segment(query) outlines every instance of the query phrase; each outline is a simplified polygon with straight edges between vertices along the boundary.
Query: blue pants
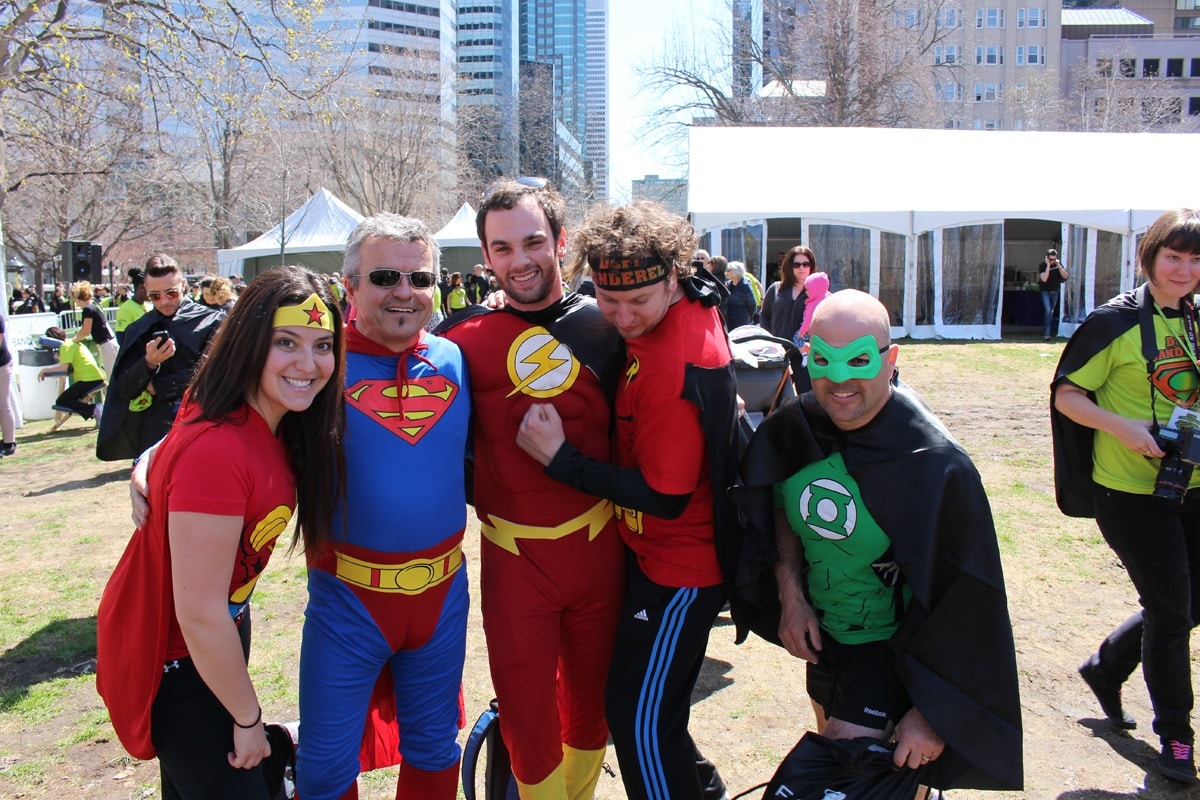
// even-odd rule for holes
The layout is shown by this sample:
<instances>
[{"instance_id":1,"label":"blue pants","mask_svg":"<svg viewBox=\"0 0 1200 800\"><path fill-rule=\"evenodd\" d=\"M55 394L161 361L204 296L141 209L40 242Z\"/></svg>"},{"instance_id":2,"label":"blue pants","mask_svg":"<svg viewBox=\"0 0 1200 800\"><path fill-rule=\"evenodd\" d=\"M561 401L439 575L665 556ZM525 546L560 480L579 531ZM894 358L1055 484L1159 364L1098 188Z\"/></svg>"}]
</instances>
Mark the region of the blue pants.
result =
<instances>
[{"instance_id":1,"label":"blue pants","mask_svg":"<svg viewBox=\"0 0 1200 800\"><path fill-rule=\"evenodd\" d=\"M308 604L301 645L299 700L302 744L297 755L297 790L305 800L331 800L339 797L352 785L360 771L359 752L370 698L381 669L388 668L392 671L403 760L420 770L435 772L457 764L461 751L457 743L460 689L465 651L465 633L469 601L465 568L454 577L432 636L417 647L394 650L360 600L332 574L310 568ZM407 596L396 596L396 616L404 614Z\"/></svg>"},{"instance_id":2,"label":"blue pants","mask_svg":"<svg viewBox=\"0 0 1200 800\"><path fill-rule=\"evenodd\" d=\"M1123 682L1142 660L1145 679L1155 715L1154 730L1164 742L1170 739L1191 742L1193 737L1190 717L1194 702L1190 666L1190 634L1200 618L1200 490L1189 491L1182 506L1147 495L1130 494L1096 487L1096 519L1105 540L1122 561L1138 593L1143 611L1125 622L1105 640L1098 653L1098 664L1103 676L1115 682Z\"/></svg>"},{"instance_id":3,"label":"blue pants","mask_svg":"<svg viewBox=\"0 0 1200 800\"><path fill-rule=\"evenodd\" d=\"M1056 334L1060 299L1060 291L1048 292L1044 291L1040 293L1043 309L1043 336L1050 336L1053 328Z\"/></svg>"}]
</instances>

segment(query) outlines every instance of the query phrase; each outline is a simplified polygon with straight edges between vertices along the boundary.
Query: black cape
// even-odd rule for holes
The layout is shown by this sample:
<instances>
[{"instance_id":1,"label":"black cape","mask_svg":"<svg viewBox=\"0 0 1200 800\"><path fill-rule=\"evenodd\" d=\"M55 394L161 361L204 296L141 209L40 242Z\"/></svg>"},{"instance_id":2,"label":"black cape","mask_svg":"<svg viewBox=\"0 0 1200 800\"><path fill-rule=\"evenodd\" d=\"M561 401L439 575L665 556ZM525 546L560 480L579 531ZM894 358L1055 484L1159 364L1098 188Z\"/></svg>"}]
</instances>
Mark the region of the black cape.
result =
<instances>
[{"instance_id":1,"label":"black cape","mask_svg":"<svg viewBox=\"0 0 1200 800\"><path fill-rule=\"evenodd\" d=\"M1056 501L1061 511L1068 516L1090 518L1095 516L1094 510L1092 469L1095 431L1069 419L1055 408L1054 395L1059 384L1066 381L1066 376L1081 368L1119 337L1138 325L1141 317L1154 314L1150 297L1144 284L1138 289L1122 294L1092 311L1068 341L1060 358L1051 387L1050 402ZM1149 330L1153 332L1153 321L1149 320ZM1088 393L1093 402L1095 393Z\"/></svg>"},{"instance_id":2,"label":"black cape","mask_svg":"<svg viewBox=\"0 0 1200 800\"><path fill-rule=\"evenodd\" d=\"M762 422L749 444L741 464L742 483L734 494L746 517L747 531L734 586L747 615L745 621L757 634L778 644L779 610L774 573L776 555L771 487L815 460L839 451L873 517L892 540L896 562L913 593L892 641L898 671L911 700L947 744L944 754L929 766L926 781L936 787L1019 789L1023 786L1021 718L1015 652L994 525L982 482L970 459L918 397L897 380L890 400L869 424L848 434L837 430L809 392L790 401Z\"/></svg>"},{"instance_id":3,"label":"black cape","mask_svg":"<svg viewBox=\"0 0 1200 800\"><path fill-rule=\"evenodd\" d=\"M201 358L225 317L222 311L185 299L172 317L166 317L153 309L127 327L111 376L96 446L97 459L108 461L132 459L163 437L170 428L179 404ZM176 343L176 355L163 364L158 374L151 373L145 362L145 350L151 332L167 330ZM139 412L130 412L129 402L141 394L153 379L156 392L151 407Z\"/></svg>"}]
</instances>

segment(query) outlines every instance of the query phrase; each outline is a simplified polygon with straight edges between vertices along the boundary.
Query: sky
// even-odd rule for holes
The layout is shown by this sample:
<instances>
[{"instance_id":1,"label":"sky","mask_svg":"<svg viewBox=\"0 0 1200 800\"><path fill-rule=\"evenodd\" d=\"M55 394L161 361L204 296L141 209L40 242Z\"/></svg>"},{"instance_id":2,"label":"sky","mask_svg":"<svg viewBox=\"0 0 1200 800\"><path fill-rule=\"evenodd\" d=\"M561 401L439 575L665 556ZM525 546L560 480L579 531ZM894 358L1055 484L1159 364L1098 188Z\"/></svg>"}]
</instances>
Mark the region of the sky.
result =
<instances>
[{"instance_id":1,"label":"sky","mask_svg":"<svg viewBox=\"0 0 1200 800\"><path fill-rule=\"evenodd\" d=\"M727 0L609 0L609 54L610 196L619 203L630 200L631 180L655 173L664 178L684 177L684 168L670 165L662 154L645 146L647 117L660 99L649 92L637 93L641 80L635 73L636 68L651 65L656 54L662 51L668 34L695 23L700 35L712 28L715 20L728 18Z\"/></svg>"}]
</instances>

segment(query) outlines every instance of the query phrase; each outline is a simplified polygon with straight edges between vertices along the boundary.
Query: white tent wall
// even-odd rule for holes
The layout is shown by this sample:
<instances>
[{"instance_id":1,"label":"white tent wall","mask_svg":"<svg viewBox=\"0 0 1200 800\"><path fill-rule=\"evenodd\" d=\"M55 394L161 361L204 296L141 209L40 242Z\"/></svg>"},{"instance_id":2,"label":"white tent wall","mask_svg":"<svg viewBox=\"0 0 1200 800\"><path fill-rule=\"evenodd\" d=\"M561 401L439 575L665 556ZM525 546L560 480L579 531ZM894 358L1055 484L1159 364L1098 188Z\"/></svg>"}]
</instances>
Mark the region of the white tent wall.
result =
<instances>
[{"instance_id":1,"label":"white tent wall","mask_svg":"<svg viewBox=\"0 0 1200 800\"><path fill-rule=\"evenodd\" d=\"M1004 311L1005 250L1017 245L1005 232L1018 221L1042 220L1061 232L1051 240L1060 246L1071 274L1064 299L1061 333L1069 333L1088 311L1134 283L1134 239L1166 208L1200 205L1200 190L1194 181L1164 179L1163 173L1147 166L1171 154L1196 150L1200 135L1040 133L871 129L695 127L691 129L689 207L697 231L710 234L711 252L728 255L730 243L741 260L765 264L769 254L799 242L813 247L835 286L855 286L881 297L892 315L894 335L918 338L999 338ZM801 234L788 242L771 232L776 222ZM1020 271L1029 272L1029 242L1020 247ZM749 241L757 251L752 259L745 251Z\"/></svg>"}]
</instances>

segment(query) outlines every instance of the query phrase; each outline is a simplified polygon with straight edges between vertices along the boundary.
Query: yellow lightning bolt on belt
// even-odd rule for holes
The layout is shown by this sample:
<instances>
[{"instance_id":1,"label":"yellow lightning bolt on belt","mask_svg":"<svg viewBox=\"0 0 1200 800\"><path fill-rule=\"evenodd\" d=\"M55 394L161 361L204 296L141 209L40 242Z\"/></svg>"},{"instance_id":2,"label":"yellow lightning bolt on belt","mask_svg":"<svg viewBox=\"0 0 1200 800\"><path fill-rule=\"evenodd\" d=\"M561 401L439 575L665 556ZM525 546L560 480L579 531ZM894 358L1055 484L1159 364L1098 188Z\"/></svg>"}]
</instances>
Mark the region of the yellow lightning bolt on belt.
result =
<instances>
[{"instance_id":1,"label":"yellow lightning bolt on belt","mask_svg":"<svg viewBox=\"0 0 1200 800\"><path fill-rule=\"evenodd\" d=\"M555 526L544 527L519 524L491 515L481 525L481 530L486 539L515 555L520 555L516 539L556 540L587 526L589 541L593 540L613 517L613 503L608 500L602 500L593 507L574 518Z\"/></svg>"}]
</instances>

